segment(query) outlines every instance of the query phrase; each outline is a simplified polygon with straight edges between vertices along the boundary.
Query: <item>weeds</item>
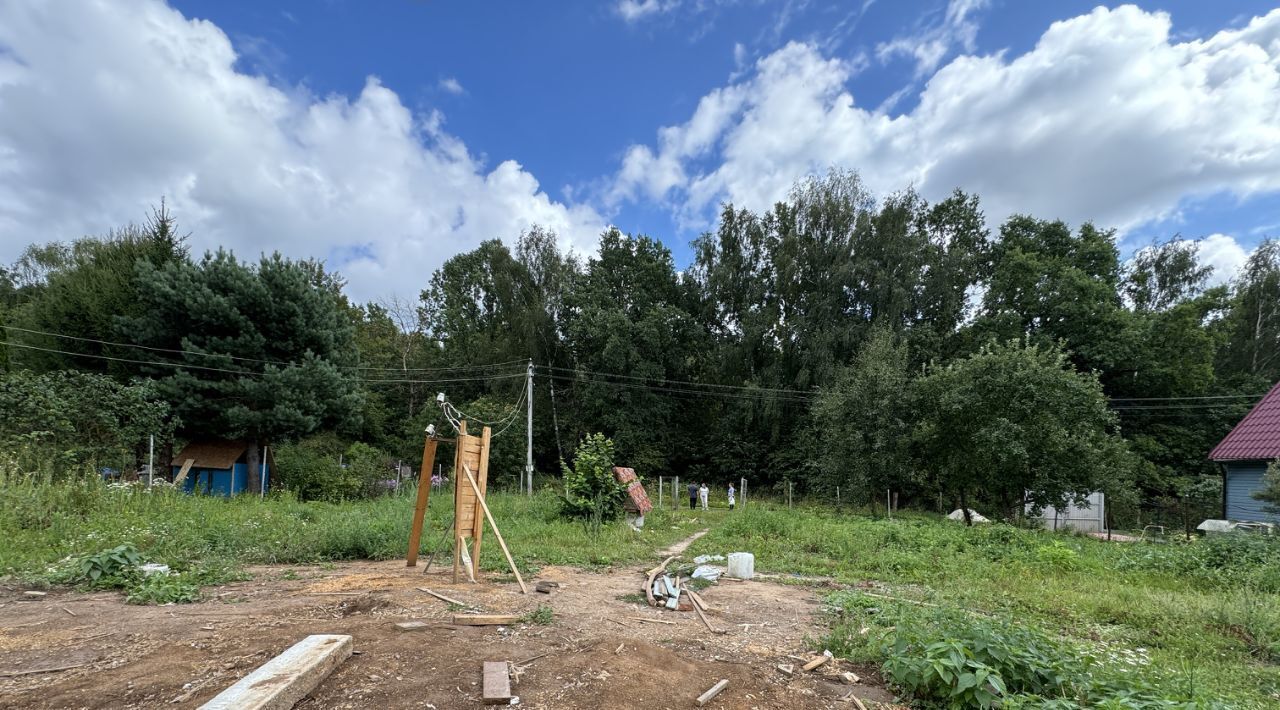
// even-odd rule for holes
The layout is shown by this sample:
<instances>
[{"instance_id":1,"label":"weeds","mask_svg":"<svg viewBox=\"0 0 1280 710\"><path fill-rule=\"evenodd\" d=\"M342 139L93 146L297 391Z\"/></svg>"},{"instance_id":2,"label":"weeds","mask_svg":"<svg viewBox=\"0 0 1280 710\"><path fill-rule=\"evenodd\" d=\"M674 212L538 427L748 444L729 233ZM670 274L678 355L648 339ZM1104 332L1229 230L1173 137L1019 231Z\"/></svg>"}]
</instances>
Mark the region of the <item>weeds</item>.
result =
<instances>
[{"instance_id":1,"label":"weeds","mask_svg":"<svg viewBox=\"0 0 1280 710\"><path fill-rule=\"evenodd\" d=\"M549 625L554 623L554 610L549 606L540 604L535 610L521 617L521 621L538 625Z\"/></svg>"}]
</instances>

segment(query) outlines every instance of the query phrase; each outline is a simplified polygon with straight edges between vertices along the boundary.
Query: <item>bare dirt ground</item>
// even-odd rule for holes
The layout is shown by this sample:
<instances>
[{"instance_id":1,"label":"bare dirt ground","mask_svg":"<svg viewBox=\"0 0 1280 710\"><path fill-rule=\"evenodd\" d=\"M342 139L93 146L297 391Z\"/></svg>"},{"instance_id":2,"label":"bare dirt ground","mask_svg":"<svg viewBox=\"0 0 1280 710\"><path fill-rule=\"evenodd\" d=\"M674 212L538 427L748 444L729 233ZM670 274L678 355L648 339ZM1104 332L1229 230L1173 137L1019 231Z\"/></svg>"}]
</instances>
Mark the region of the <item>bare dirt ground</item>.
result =
<instances>
[{"instance_id":1,"label":"bare dirt ground","mask_svg":"<svg viewBox=\"0 0 1280 710\"><path fill-rule=\"evenodd\" d=\"M711 633L692 612L658 611L636 600L645 579L642 565L598 573L558 567L544 568L535 579L559 582L555 594L522 593L514 582L490 580L454 585L449 570L433 568L427 576L399 561L254 568L254 580L205 590L207 600L197 604L155 607L129 606L119 594L51 591L44 598L26 598L21 589L0 587L0 708L123 708L196 707L309 633L351 634L356 651L298 708L481 708L481 661L502 660L514 662L513 691L527 708L689 708L697 696L722 678L730 682L709 708L856 708L843 698L851 691L870 708L892 701L872 669L832 661L810 673L800 673L808 640L822 637L818 596L806 588L761 581L723 581L701 593L712 609L708 620L724 634ZM556 612L551 624L522 623L504 627L453 626L448 604L418 590L427 587L489 613L526 614L545 604ZM419 631L398 631L394 623L418 620L429 625ZM840 671L857 672L863 682L850 686L839 678ZM777 670L779 663L796 667L794 677ZM671 624L642 622L638 618L661 619Z\"/></svg>"}]
</instances>

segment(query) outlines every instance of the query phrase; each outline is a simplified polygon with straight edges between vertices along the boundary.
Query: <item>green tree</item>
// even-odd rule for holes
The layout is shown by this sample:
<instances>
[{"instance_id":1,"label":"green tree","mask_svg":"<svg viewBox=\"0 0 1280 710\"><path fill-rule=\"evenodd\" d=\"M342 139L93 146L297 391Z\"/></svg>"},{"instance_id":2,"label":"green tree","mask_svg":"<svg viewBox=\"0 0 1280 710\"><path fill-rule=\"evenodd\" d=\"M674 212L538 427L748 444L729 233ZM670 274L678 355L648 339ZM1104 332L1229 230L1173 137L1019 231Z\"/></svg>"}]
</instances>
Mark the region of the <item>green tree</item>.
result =
<instances>
[{"instance_id":1,"label":"green tree","mask_svg":"<svg viewBox=\"0 0 1280 710\"><path fill-rule=\"evenodd\" d=\"M141 263L141 314L125 321L139 344L153 348L151 360L162 360L168 366L145 366L181 420L180 433L189 437L246 438L250 443L250 489L257 486L259 446L267 442L281 442L327 428L341 430L356 425L362 402L351 368L356 364L351 325L341 297L341 281L314 262L288 260L275 253L252 265L237 261L229 251L208 254L199 262L172 262L160 267Z\"/></svg>"},{"instance_id":2,"label":"green tree","mask_svg":"<svg viewBox=\"0 0 1280 710\"><path fill-rule=\"evenodd\" d=\"M42 373L21 370L0 375L0 449L14 457L21 470L37 470L50 463L55 473L62 474L88 463L120 469L135 469L140 463L138 452L145 454L148 437L154 434L162 444L171 437L173 426L168 407L152 382L145 381L127 386L103 375L73 371L58 371Z\"/></svg>"},{"instance_id":3,"label":"green tree","mask_svg":"<svg viewBox=\"0 0 1280 710\"><path fill-rule=\"evenodd\" d=\"M30 285L30 298L14 312L13 324L27 330L10 332L13 343L42 349L15 347L12 356L23 366L42 371L68 368L107 373L124 382L140 372L137 366L124 360L146 359L147 354L131 347L111 345L107 342L132 342L132 338L124 322L143 311L139 265L155 268L188 260L183 236L178 235L175 220L162 205L142 227L130 226L99 238L85 238L68 245L57 244L29 248L23 258L25 279ZM70 337L57 337L28 331L52 333Z\"/></svg>"},{"instance_id":4,"label":"green tree","mask_svg":"<svg viewBox=\"0 0 1280 710\"><path fill-rule=\"evenodd\" d=\"M823 444L822 465L823 482L826 488L842 487L842 499L851 500L860 495L863 501L873 501L886 489L901 491L914 485L914 471L907 442L913 423L909 402L910 380L906 347L886 328L875 328L863 345L852 365L844 368L832 387L823 389L815 405L815 422L819 425Z\"/></svg>"},{"instance_id":5,"label":"green tree","mask_svg":"<svg viewBox=\"0 0 1280 710\"><path fill-rule=\"evenodd\" d=\"M562 463L565 492L561 508L563 516L580 521L592 537L598 537L604 524L618 519L622 514L626 488L617 481L612 472L614 464L614 444L602 434L597 433L584 438L578 447L572 467Z\"/></svg>"},{"instance_id":6,"label":"green tree","mask_svg":"<svg viewBox=\"0 0 1280 710\"><path fill-rule=\"evenodd\" d=\"M1020 510L1024 501L1036 508L1079 502L1096 489L1123 464L1125 445L1115 432L1116 423L1095 375L1076 373L1060 349L1015 343L988 345L970 357L935 370L915 382L913 387L920 417L913 439L920 468L931 473L939 490L953 499L967 512L971 503L980 502L996 506L1007 516Z\"/></svg>"},{"instance_id":7,"label":"green tree","mask_svg":"<svg viewBox=\"0 0 1280 710\"><path fill-rule=\"evenodd\" d=\"M1280 513L1280 459L1269 464L1263 479L1263 488L1253 493L1253 498L1265 502L1264 510L1271 513Z\"/></svg>"},{"instance_id":8,"label":"green tree","mask_svg":"<svg viewBox=\"0 0 1280 710\"><path fill-rule=\"evenodd\" d=\"M1234 286L1235 294L1228 317L1229 338L1225 352L1224 366L1233 372L1250 379L1258 386L1280 381L1280 239L1266 239L1258 246L1248 260Z\"/></svg>"}]
</instances>

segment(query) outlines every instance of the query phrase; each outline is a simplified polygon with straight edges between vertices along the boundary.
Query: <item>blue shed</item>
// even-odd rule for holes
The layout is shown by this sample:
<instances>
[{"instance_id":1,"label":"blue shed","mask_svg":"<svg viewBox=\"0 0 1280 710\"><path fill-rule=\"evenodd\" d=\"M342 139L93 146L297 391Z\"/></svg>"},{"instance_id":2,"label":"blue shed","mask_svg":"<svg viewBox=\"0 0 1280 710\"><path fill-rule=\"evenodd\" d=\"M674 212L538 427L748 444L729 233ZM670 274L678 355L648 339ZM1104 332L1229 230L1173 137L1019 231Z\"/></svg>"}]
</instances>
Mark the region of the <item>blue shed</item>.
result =
<instances>
[{"instance_id":1,"label":"blue shed","mask_svg":"<svg viewBox=\"0 0 1280 710\"><path fill-rule=\"evenodd\" d=\"M214 495L228 496L247 491L250 474L248 462L249 441L203 440L190 442L174 457L172 469L175 485L179 486L186 492L196 492ZM263 447L260 463L264 491L270 485L271 475L274 469L274 461L269 447Z\"/></svg>"},{"instance_id":2,"label":"blue shed","mask_svg":"<svg viewBox=\"0 0 1280 710\"><path fill-rule=\"evenodd\" d=\"M1224 471L1223 500L1223 519L1235 521L1252 521L1280 523L1280 513L1266 512L1265 503L1254 498L1252 494L1262 488L1264 475L1269 463L1280 459L1280 383L1277 383L1210 453L1210 459L1219 463Z\"/></svg>"}]
</instances>

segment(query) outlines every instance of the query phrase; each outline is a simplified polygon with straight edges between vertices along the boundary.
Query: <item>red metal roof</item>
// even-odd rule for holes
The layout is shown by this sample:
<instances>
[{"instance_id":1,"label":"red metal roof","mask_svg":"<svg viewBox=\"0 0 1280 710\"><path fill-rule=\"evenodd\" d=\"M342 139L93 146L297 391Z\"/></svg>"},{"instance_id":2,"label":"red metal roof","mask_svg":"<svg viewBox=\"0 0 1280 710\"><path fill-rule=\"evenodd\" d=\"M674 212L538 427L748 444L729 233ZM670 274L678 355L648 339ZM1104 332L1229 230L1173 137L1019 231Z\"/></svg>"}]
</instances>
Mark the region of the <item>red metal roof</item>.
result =
<instances>
[{"instance_id":1,"label":"red metal roof","mask_svg":"<svg viewBox=\"0 0 1280 710\"><path fill-rule=\"evenodd\" d=\"M1210 453L1209 458L1215 461L1250 460L1265 460L1280 459L1280 383L1277 383Z\"/></svg>"}]
</instances>

